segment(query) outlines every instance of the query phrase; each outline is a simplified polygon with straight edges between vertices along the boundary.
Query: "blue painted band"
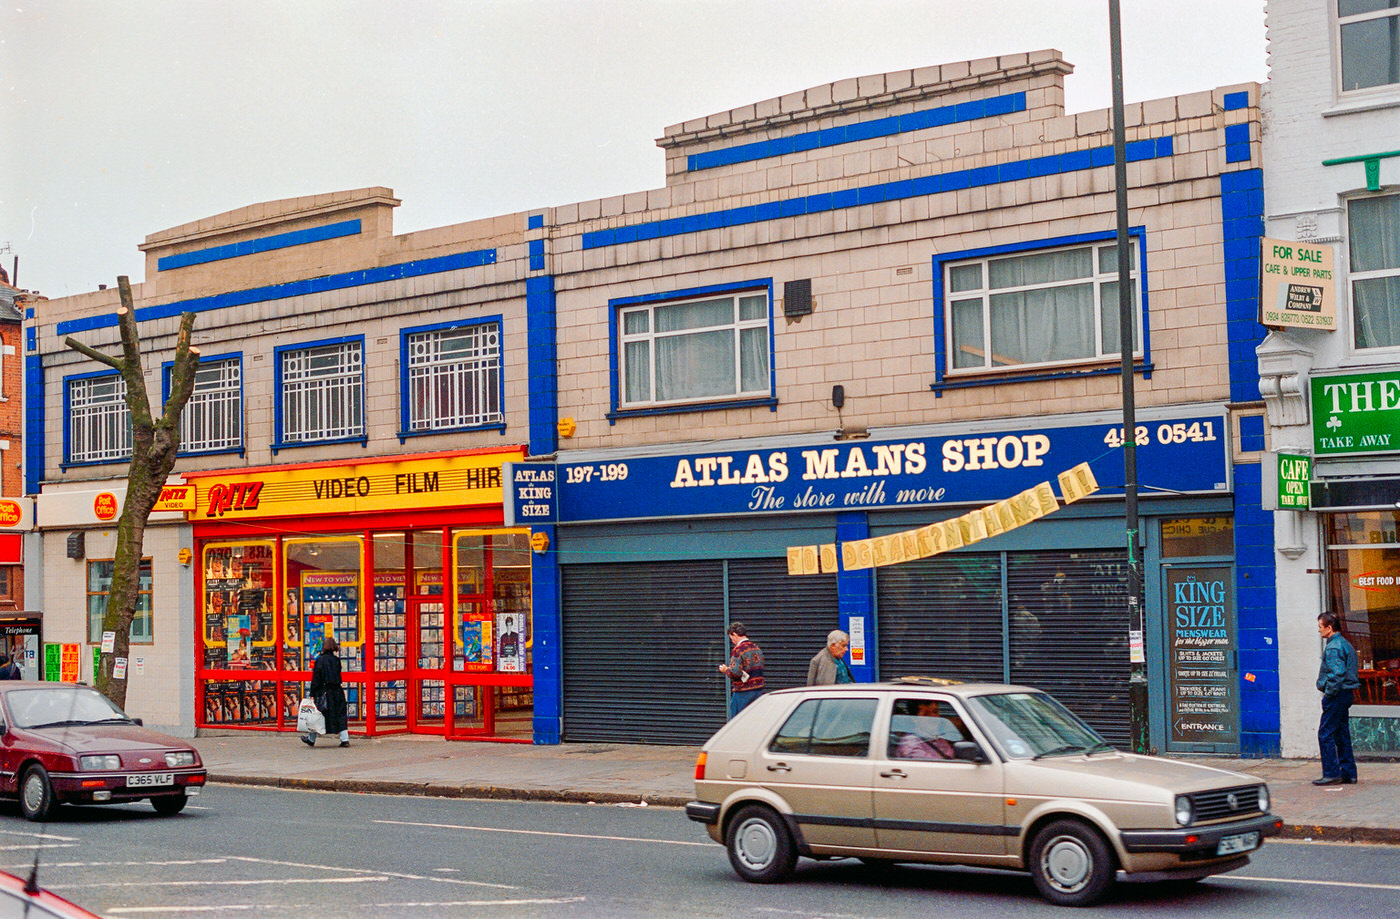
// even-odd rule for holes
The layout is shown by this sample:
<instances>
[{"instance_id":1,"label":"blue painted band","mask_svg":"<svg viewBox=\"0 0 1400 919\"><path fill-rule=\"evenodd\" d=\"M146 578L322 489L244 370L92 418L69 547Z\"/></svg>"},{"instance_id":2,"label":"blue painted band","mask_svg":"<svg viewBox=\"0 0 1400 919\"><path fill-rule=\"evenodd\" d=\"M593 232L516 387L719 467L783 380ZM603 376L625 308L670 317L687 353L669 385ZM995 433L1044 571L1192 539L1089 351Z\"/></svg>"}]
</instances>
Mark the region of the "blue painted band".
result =
<instances>
[{"instance_id":1,"label":"blue painted band","mask_svg":"<svg viewBox=\"0 0 1400 919\"><path fill-rule=\"evenodd\" d=\"M861 205L906 199L1036 177L1082 171L1112 164L1112 150L1111 146L1040 157L1008 163L789 199L583 233L582 245L585 250L728 227L746 225L792 216L821 213ZM1173 156L1174 139L1169 136L1128 143L1126 151L1127 162L1135 162Z\"/></svg>"},{"instance_id":2,"label":"blue painted band","mask_svg":"<svg viewBox=\"0 0 1400 919\"><path fill-rule=\"evenodd\" d=\"M1239 92L1228 93L1224 96L1223 107L1225 111L1230 111L1247 108L1249 103L1249 93L1246 91L1237 91Z\"/></svg>"},{"instance_id":3,"label":"blue painted band","mask_svg":"<svg viewBox=\"0 0 1400 919\"><path fill-rule=\"evenodd\" d=\"M344 273L140 308L136 310L136 320L140 322L176 317L185 312L202 312L246 305L254 303L313 294L493 264L497 258L496 249L485 249ZM60 322L55 330L57 335L118 326L116 313Z\"/></svg>"},{"instance_id":4,"label":"blue painted band","mask_svg":"<svg viewBox=\"0 0 1400 919\"><path fill-rule=\"evenodd\" d=\"M527 215L527 229L539 229L544 227L544 216L541 214Z\"/></svg>"},{"instance_id":5,"label":"blue painted band","mask_svg":"<svg viewBox=\"0 0 1400 919\"><path fill-rule=\"evenodd\" d=\"M362 232L360 219L351 220L198 250L181 253L160 258L157 263L158 270L162 271L244 256L348 236L358 235Z\"/></svg>"},{"instance_id":6,"label":"blue painted band","mask_svg":"<svg viewBox=\"0 0 1400 919\"><path fill-rule=\"evenodd\" d=\"M1026 111L1026 93L1018 92L867 121L745 144L709 150L688 156L687 171L696 171L781 156L790 153L822 148L996 116Z\"/></svg>"}]
</instances>

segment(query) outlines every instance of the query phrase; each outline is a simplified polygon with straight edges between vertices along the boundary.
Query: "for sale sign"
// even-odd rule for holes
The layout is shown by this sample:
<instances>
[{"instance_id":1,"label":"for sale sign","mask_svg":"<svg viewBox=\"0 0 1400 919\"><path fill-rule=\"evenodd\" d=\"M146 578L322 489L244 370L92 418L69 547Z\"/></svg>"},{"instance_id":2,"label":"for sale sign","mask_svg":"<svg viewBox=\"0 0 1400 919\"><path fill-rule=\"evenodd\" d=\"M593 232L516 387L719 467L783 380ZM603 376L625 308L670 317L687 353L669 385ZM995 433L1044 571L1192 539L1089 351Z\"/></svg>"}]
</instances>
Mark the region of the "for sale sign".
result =
<instances>
[{"instance_id":1,"label":"for sale sign","mask_svg":"<svg viewBox=\"0 0 1400 919\"><path fill-rule=\"evenodd\" d=\"M1336 329L1336 314L1334 286L1333 252L1330 246L1262 238L1261 243L1261 274L1260 321L1265 326L1282 329L1296 328L1314 330L1331 331Z\"/></svg>"}]
</instances>

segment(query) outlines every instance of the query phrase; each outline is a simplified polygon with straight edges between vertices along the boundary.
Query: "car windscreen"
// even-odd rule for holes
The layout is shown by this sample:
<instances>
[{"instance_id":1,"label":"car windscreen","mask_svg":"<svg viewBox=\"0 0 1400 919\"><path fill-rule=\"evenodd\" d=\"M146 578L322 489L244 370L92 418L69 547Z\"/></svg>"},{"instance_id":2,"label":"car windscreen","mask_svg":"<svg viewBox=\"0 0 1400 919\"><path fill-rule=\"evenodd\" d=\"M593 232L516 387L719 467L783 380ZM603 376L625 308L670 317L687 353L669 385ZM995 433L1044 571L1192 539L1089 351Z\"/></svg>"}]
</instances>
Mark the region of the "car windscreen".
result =
<instances>
[{"instance_id":1,"label":"car windscreen","mask_svg":"<svg viewBox=\"0 0 1400 919\"><path fill-rule=\"evenodd\" d=\"M15 690L7 693L6 700L13 725L20 728L31 728L113 721L128 721L126 715L104 696L94 690L80 687L56 689Z\"/></svg>"},{"instance_id":2,"label":"car windscreen","mask_svg":"<svg viewBox=\"0 0 1400 919\"><path fill-rule=\"evenodd\" d=\"M967 702L978 723L1009 759L1033 759L1050 756L1101 752L1114 749L1091 728L1051 696L1043 693L1000 693L972 697Z\"/></svg>"}]
</instances>

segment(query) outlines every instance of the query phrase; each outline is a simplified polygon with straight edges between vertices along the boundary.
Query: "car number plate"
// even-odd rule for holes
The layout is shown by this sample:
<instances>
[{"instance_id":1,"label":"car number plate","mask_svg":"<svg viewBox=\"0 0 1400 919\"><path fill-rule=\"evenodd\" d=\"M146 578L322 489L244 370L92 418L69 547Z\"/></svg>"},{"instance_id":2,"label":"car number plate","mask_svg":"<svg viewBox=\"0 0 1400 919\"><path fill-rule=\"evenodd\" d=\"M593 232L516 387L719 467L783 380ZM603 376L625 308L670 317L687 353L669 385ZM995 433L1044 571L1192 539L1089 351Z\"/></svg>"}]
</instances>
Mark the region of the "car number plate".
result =
<instances>
[{"instance_id":1,"label":"car number plate","mask_svg":"<svg viewBox=\"0 0 1400 919\"><path fill-rule=\"evenodd\" d=\"M1217 848L1217 855L1224 855L1252 850L1259 846L1259 832L1250 832L1223 837L1220 841Z\"/></svg>"},{"instance_id":2,"label":"car number plate","mask_svg":"<svg viewBox=\"0 0 1400 919\"><path fill-rule=\"evenodd\" d=\"M153 773L151 774L129 775L126 783L128 787L149 787L170 786L174 784L174 773Z\"/></svg>"}]
</instances>

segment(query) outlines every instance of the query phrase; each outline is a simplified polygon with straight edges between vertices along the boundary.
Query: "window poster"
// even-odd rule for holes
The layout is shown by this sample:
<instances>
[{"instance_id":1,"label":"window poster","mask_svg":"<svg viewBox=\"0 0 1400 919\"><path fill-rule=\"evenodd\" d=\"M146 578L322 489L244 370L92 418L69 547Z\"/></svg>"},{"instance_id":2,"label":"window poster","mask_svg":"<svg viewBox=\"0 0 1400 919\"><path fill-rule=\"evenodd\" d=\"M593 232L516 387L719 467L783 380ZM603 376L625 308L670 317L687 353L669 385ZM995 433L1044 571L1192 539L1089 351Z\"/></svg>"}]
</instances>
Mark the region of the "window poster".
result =
<instances>
[{"instance_id":1,"label":"window poster","mask_svg":"<svg viewBox=\"0 0 1400 919\"><path fill-rule=\"evenodd\" d=\"M225 616L225 633L228 650L228 663L231 668L244 668L250 664L253 636L251 615L247 613L232 613Z\"/></svg>"},{"instance_id":2,"label":"window poster","mask_svg":"<svg viewBox=\"0 0 1400 919\"><path fill-rule=\"evenodd\" d=\"M496 614L496 671L504 673L521 673L525 671L525 659L524 618L517 613Z\"/></svg>"},{"instance_id":3,"label":"window poster","mask_svg":"<svg viewBox=\"0 0 1400 919\"><path fill-rule=\"evenodd\" d=\"M1236 653L1237 645L1231 570L1223 566L1170 567L1165 571L1169 642L1169 681L1171 692L1170 736L1173 743L1235 744L1238 739L1238 705Z\"/></svg>"},{"instance_id":4,"label":"window poster","mask_svg":"<svg viewBox=\"0 0 1400 919\"><path fill-rule=\"evenodd\" d=\"M461 623L461 657L464 663L464 669L470 671L491 670L493 656L492 623L489 618L464 618Z\"/></svg>"}]
</instances>

